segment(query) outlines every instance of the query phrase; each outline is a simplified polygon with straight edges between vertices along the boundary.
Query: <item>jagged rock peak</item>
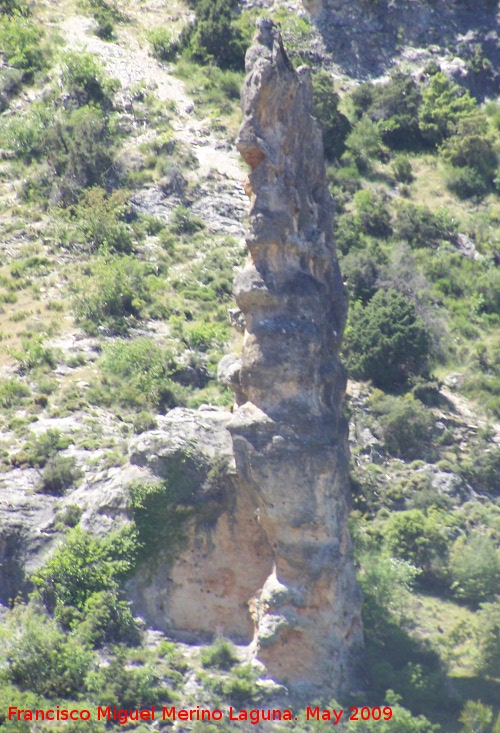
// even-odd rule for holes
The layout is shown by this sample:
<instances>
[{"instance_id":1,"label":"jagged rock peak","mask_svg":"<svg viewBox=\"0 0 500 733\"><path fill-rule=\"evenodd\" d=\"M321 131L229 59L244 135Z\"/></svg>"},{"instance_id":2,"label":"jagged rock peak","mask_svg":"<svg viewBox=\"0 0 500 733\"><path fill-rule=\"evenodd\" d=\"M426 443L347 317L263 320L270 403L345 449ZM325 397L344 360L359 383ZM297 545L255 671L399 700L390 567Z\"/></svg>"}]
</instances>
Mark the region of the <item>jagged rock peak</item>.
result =
<instances>
[{"instance_id":1,"label":"jagged rock peak","mask_svg":"<svg viewBox=\"0 0 500 733\"><path fill-rule=\"evenodd\" d=\"M346 299L333 240L333 203L326 180L321 130L312 115L312 87L309 69L304 67L294 70L285 52L278 27L269 20L260 20L254 43L246 54L247 75L242 94L243 120L237 142L239 152L252 169L244 186L250 198L250 217L246 241L249 252L248 264L235 280L235 297L247 323L240 378L241 394L237 394L237 402L249 401L277 420L286 414L287 422L306 418L315 419L338 413L345 381L337 358L346 315Z\"/></svg>"},{"instance_id":2,"label":"jagged rock peak","mask_svg":"<svg viewBox=\"0 0 500 733\"><path fill-rule=\"evenodd\" d=\"M338 354L346 313L346 299L332 235L333 203L326 182L321 132L312 115L312 86L308 68L294 70L284 50L278 26L261 19L254 42L246 56L247 74L242 94L243 120L236 145L251 169L245 187L251 203L247 236L248 262L235 279L235 296L245 324L241 359L223 358L219 371L221 380L235 390L236 408L227 427L231 434L239 489L255 507L254 517L273 556L265 581L249 603L255 627L254 651L275 678L288 684L296 692L326 690L337 692L354 686L362 641L359 589L356 584L347 528L349 499L347 427L341 411L346 378Z\"/></svg>"}]
</instances>

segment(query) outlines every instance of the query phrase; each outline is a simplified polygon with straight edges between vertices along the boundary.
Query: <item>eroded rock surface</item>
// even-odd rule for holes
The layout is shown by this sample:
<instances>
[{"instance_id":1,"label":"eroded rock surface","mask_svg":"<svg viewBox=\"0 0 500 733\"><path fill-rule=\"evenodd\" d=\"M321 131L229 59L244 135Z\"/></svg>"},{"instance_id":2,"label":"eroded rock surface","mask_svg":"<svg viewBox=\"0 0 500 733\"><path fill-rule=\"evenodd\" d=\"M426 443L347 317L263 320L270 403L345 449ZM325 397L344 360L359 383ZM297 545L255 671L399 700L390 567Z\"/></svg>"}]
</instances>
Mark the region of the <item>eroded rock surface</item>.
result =
<instances>
[{"instance_id":1,"label":"eroded rock surface","mask_svg":"<svg viewBox=\"0 0 500 733\"><path fill-rule=\"evenodd\" d=\"M333 203L326 184L321 133L312 116L312 86L307 67L294 71L283 48L279 31L270 21L261 20L255 41L247 54L247 75L243 92L243 122L236 145L251 169L245 188L250 199L247 264L235 280L235 296L246 323L240 367L221 370L235 390L237 408L227 428L231 433L238 477L255 504L259 522L274 553L272 571L250 604L255 625L254 650L273 676L298 688L309 684L338 691L355 685L355 667L362 643L359 591L355 581L348 531L347 426L341 414L345 377L338 355L346 314L346 299L332 235Z\"/></svg>"}]
</instances>

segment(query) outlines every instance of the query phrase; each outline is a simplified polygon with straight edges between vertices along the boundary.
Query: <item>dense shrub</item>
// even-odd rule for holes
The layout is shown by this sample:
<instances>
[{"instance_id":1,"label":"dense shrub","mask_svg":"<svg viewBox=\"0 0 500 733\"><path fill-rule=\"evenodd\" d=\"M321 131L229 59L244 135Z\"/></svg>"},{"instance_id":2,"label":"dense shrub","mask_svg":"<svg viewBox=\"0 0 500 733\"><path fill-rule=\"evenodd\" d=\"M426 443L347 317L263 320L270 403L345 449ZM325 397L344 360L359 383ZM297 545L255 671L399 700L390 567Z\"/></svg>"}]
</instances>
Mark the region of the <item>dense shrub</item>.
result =
<instances>
[{"instance_id":1,"label":"dense shrub","mask_svg":"<svg viewBox=\"0 0 500 733\"><path fill-rule=\"evenodd\" d=\"M406 240L411 247L426 247L439 244L443 240L450 240L456 232L456 224L445 210L434 214L428 207L421 205L415 205L409 202L401 202L397 209L394 224L394 234L397 238Z\"/></svg>"},{"instance_id":2,"label":"dense shrub","mask_svg":"<svg viewBox=\"0 0 500 733\"><path fill-rule=\"evenodd\" d=\"M48 697L74 697L84 689L84 678L95 656L74 638L64 635L53 620L42 614L31 606L15 608L13 620L17 626L3 651L8 663L7 674L8 678L24 690L29 690Z\"/></svg>"},{"instance_id":3,"label":"dense shrub","mask_svg":"<svg viewBox=\"0 0 500 733\"><path fill-rule=\"evenodd\" d=\"M478 628L477 626L479 652L478 671L482 674L497 678L500 678L500 596L498 596L494 602L482 604L478 616Z\"/></svg>"},{"instance_id":4,"label":"dense shrub","mask_svg":"<svg viewBox=\"0 0 500 733\"><path fill-rule=\"evenodd\" d=\"M69 488L83 475L81 471L77 466L74 458L70 456L64 456L56 455L48 460L43 470L41 478L40 491L46 493L56 496L63 495L65 491Z\"/></svg>"},{"instance_id":5,"label":"dense shrub","mask_svg":"<svg viewBox=\"0 0 500 733\"><path fill-rule=\"evenodd\" d=\"M419 109L421 101L421 96L419 88L411 76L400 73L395 73L388 82L381 84L364 84L353 92L351 96L358 117L365 113L377 124L381 134L383 142L392 148L399 149L406 148L417 149L421 146L422 140L419 125Z\"/></svg>"},{"instance_id":6,"label":"dense shrub","mask_svg":"<svg viewBox=\"0 0 500 733\"><path fill-rule=\"evenodd\" d=\"M147 268L133 257L124 256L115 258L97 257L85 268L82 276L72 286L74 294L74 310L76 318L88 332L95 333L99 326L107 326L117 333L127 333L131 322L142 315L151 301Z\"/></svg>"},{"instance_id":7,"label":"dense shrub","mask_svg":"<svg viewBox=\"0 0 500 733\"><path fill-rule=\"evenodd\" d=\"M127 667L124 657L118 654L108 665L101 665L98 670L89 672L86 681L89 691L99 694L99 705L104 706L115 706L120 709L136 709L142 706L148 707L159 702L169 702L172 698L172 693L169 688L161 684L161 678L158 672L150 665L144 665L140 667Z\"/></svg>"},{"instance_id":8,"label":"dense shrub","mask_svg":"<svg viewBox=\"0 0 500 733\"><path fill-rule=\"evenodd\" d=\"M342 272L346 281L348 291L352 300L359 301L364 305L370 300L377 290L377 281L379 273L379 266L377 260L368 252L362 250L361 252L351 251L346 257L342 258L341 265Z\"/></svg>"},{"instance_id":9,"label":"dense shrub","mask_svg":"<svg viewBox=\"0 0 500 733\"><path fill-rule=\"evenodd\" d=\"M439 150L442 157L456 167L473 169L488 187L493 184L498 165L498 159L495 139L488 132L488 123L486 117L480 113L459 120L454 134L445 141Z\"/></svg>"},{"instance_id":10,"label":"dense shrub","mask_svg":"<svg viewBox=\"0 0 500 733\"><path fill-rule=\"evenodd\" d=\"M101 110L95 107L86 105L67 115L59 114L44 136L43 149L56 176L52 198L59 199L65 204L76 202L82 190L86 187L104 185L113 161L113 145L108 120Z\"/></svg>"},{"instance_id":11,"label":"dense shrub","mask_svg":"<svg viewBox=\"0 0 500 733\"><path fill-rule=\"evenodd\" d=\"M432 431L435 421L432 413L417 400L401 398L384 399L384 405L378 408L385 410L379 417L385 449L392 455L409 460L425 457L429 455L432 443Z\"/></svg>"},{"instance_id":12,"label":"dense shrub","mask_svg":"<svg viewBox=\"0 0 500 733\"><path fill-rule=\"evenodd\" d=\"M10 379L5 379L0 381L0 406L4 409L8 409L12 407L21 405L26 398L30 396L30 389L22 382L16 378L12 378Z\"/></svg>"},{"instance_id":13,"label":"dense shrub","mask_svg":"<svg viewBox=\"0 0 500 733\"><path fill-rule=\"evenodd\" d=\"M203 649L200 655L200 659L203 667L213 667L224 670L230 669L238 660L236 654L236 650L233 644L228 640L223 638L219 638L209 647Z\"/></svg>"},{"instance_id":14,"label":"dense shrub","mask_svg":"<svg viewBox=\"0 0 500 733\"><path fill-rule=\"evenodd\" d=\"M487 492L496 495L500 495L500 448L495 443L484 447L473 455L463 461L461 468L463 475L472 485L477 490Z\"/></svg>"},{"instance_id":15,"label":"dense shrub","mask_svg":"<svg viewBox=\"0 0 500 733\"><path fill-rule=\"evenodd\" d=\"M48 66L48 57L42 46L43 32L31 19L20 13L0 14L0 45L7 64L22 71L24 79L30 79L34 73Z\"/></svg>"},{"instance_id":16,"label":"dense shrub","mask_svg":"<svg viewBox=\"0 0 500 733\"><path fill-rule=\"evenodd\" d=\"M59 546L50 559L32 577L35 586L40 591L41 597L48 609L66 616L68 607L79 611L83 611L89 598L94 594L104 591L116 591L119 583L132 571L137 558L137 541L132 527L109 535L103 540L98 539L85 532L80 527L76 527L66 535L65 542Z\"/></svg>"},{"instance_id":17,"label":"dense shrub","mask_svg":"<svg viewBox=\"0 0 500 733\"><path fill-rule=\"evenodd\" d=\"M171 33L168 29L161 27L157 27L148 32L147 37L152 47L154 57L161 61L173 61L179 52L180 48L179 38Z\"/></svg>"},{"instance_id":18,"label":"dense shrub","mask_svg":"<svg viewBox=\"0 0 500 733\"><path fill-rule=\"evenodd\" d=\"M234 0L196 0L195 4L196 20L194 24L185 29L181 37L181 43L188 49L194 60L204 64L214 62L223 69L243 69L246 40L236 21Z\"/></svg>"},{"instance_id":19,"label":"dense shrub","mask_svg":"<svg viewBox=\"0 0 500 733\"><path fill-rule=\"evenodd\" d=\"M448 174L446 184L449 190L461 199L482 199L488 194L488 186L484 179L478 171L473 168L467 166L460 168L452 168Z\"/></svg>"},{"instance_id":20,"label":"dense shrub","mask_svg":"<svg viewBox=\"0 0 500 733\"><path fill-rule=\"evenodd\" d=\"M457 125L462 118L470 116L476 112L477 106L475 99L470 96L469 92L461 88L455 83L449 80L443 72L438 72L432 76L428 84L422 91L422 103L420 109L420 129L425 139L433 145L437 145L454 133Z\"/></svg>"},{"instance_id":21,"label":"dense shrub","mask_svg":"<svg viewBox=\"0 0 500 733\"><path fill-rule=\"evenodd\" d=\"M146 560L158 557L159 552L172 554L185 539L185 520L192 514L186 505L192 497L193 485L193 473L184 453L172 458L169 467L169 476L165 481L150 484L134 483L130 485L130 501L131 513L137 529L141 560Z\"/></svg>"},{"instance_id":22,"label":"dense shrub","mask_svg":"<svg viewBox=\"0 0 500 733\"><path fill-rule=\"evenodd\" d=\"M348 150L344 155L350 156L358 168L361 172L365 172L369 170L374 159L384 159L387 154L378 126L365 114L353 127L345 141L345 146Z\"/></svg>"},{"instance_id":23,"label":"dense shrub","mask_svg":"<svg viewBox=\"0 0 500 733\"><path fill-rule=\"evenodd\" d=\"M85 643L97 648L113 643L139 644L140 635L136 624L131 613L129 603L120 599L117 590L105 590L94 593L87 599L82 612L83 619L76 629L76 635Z\"/></svg>"},{"instance_id":24,"label":"dense shrub","mask_svg":"<svg viewBox=\"0 0 500 733\"><path fill-rule=\"evenodd\" d=\"M453 582L452 589L456 596L475 606L482 601L492 600L498 592L500 581L500 553L494 541L483 531L478 529L471 533L469 537L461 536L453 545L450 555L450 568Z\"/></svg>"},{"instance_id":25,"label":"dense shrub","mask_svg":"<svg viewBox=\"0 0 500 733\"><path fill-rule=\"evenodd\" d=\"M75 246L91 252L102 249L108 251L130 253L132 248L133 227L126 221L130 211L127 192L122 190L113 191L110 195L102 187L96 186L84 192L76 206L72 207L69 213L69 220L74 226L74 235L71 231L67 233L68 238L74 239Z\"/></svg>"},{"instance_id":26,"label":"dense shrub","mask_svg":"<svg viewBox=\"0 0 500 733\"><path fill-rule=\"evenodd\" d=\"M157 345L152 339L140 338L131 341L118 340L106 347L101 364L101 368L108 381L116 392L117 400L122 403L142 407L152 407L162 412L179 404L182 400L182 388L171 379L177 368L177 363L172 352Z\"/></svg>"},{"instance_id":27,"label":"dense shrub","mask_svg":"<svg viewBox=\"0 0 500 733\"><path fill-rule=\"evenodd\" d=\"M392 162L393 175L398 182L408 184L412 182L414 177L411 162L405 155L400 154L396 156Z\"/></svg>"},{"instance_id":28,"label":"dense shrub","mask_svg":"<svg viewBox=\"0 0 500 733\"><path fill-rule=\"evenodd\" d=\"M71 437L62 435L60 431L56 429L50 428L48 430L33 438L26 448L27 463L32 466L41 468L45 466L49 460L55 457L58 451L65 450L73 441Z\"/></svg>"},{"instance_id":29,"label":"dense shrub","mask_svg":"<svg viewBox=\"0 0 500 733\"><path fill-rule=\"evenodd\" d=\"M61 79L65 89L80 106L91 103L108 108L111 104L111 98L119 86L119 82L109 77L104 70L97 56L91 53L83 51L68 51L62 56L61 69Z\"/></svg>"},{"instance_id":30,"label":"dense shrub","mask_svg":"<svg viewBox=\"0 0 500 733\"><path fill-rule=\"evenodd\" d=\"M382 200L369 191L364 189L357 192L354 196L354 201L355 219L363 233L381 238L388 237L392 231L390 221L390 213Z\"/></svg>"},{"instance_id":31,"label":"dense shrub","mask_svg":"<svg viewBox=\"0 0 500 733\"><path fill-rule=\"evenodd\" d=\"M382 388L393 389L399 385L404 384L409 377L425 372L429 355L430 341L428 334L412 303L400 293L391 289L387 291L379 290L366 305L356 304L351 308L344 346L347 366L355 378L371 379L375 385Z\"/></svg>"},{"instance_id":32,"label":"dense shrub","mask_svg":"<svg viewBox=\"0 0 500 733\"><path fill-rule=\"evenodd\" d=\"M345 140L351 129L351 125L348 119L338 108L340 97L334 90L332 79L326 71L320 71L312 76L313 88L313 111L314 115L322 127L324 149L326 157L332 160L339 159L345 149Z\"/></svg>"},{"instance_id":33,"label":"dense shrub","mask_svg":"<svg viewBox=\"0 0 500 733\"><path fill-rule=\"evenodd\" d=\"M445 557L447 546L446 538L434 514L427 515L419 509L413 509L405 511L394 512L384 524L383 533L386 545L393 556L404 560L424 572L430 572L434 560Z\"/></svg>"}]
</instances>

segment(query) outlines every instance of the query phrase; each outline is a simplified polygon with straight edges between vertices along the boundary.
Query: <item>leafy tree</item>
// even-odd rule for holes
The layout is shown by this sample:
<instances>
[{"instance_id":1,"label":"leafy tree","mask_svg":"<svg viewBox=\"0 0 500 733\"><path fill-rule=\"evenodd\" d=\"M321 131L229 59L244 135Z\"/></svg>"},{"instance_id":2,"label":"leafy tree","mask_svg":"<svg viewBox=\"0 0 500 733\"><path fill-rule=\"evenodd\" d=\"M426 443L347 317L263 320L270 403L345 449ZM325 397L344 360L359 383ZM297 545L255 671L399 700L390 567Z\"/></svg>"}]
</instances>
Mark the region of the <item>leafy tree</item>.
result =
<instances>
[{"instance_id":1,"label":"leafy tree","mask_svg":"<svg viewBox=\"0 0 500 733\"><path fill-rule=\"evenodd\" d=\"M94 333L99 326L107 326L113 329L115 333L128 333L130 321L144 313L146 306L151 301L147 269L130 255L112 258L95 257L83 274L73 285L74 297L74 311L77 319L90 333Z\"/></svg>"},{"instance_id":2,"label":"leafy tree","mask_svg":"<svg viewBox=\"0 0 500 733\"><path fill-rule=\"evenodd\" d=\"M422 143L421 133L419 127L419 110L421 102L421 94L418 86L411 76L398 72L392 76L389 81L383 84L365 84L360 87L351 95L357 113L360 118L365 112L373 122L377 123L383 142L393 149L419 148Z\"/></svg>"},{"instance_id":3,"label":"leafy tree","mask_svg":"<svg viewBox=\"0 0 500 733\"><path fill-rule=\"evenodd\" d=\"M104 107L110 108L112 96L119 86L119 82L107 76L97 57L93 53L78 51L68 51L62 56L61 79L66 90L76 99L80 101L80 107L91 102Z\"/></svg>"},{"instance_id":4,"label":"leafy tree","mask_svg":"<svg viewBox=\"0 0 500 733\"><path fill-rule=\"evenodd\" d=\"M428 84L422 91L422 104L420 108L420 127L423 137L433 145L437 145L454 133L460 119L474 114L477 109L477 104L470 94L448 79L443 72L438 72L432 76Z\"/></svg>"},{"instance_id":5,"label":"leafy tree","mask_svg":"<svg viewBox=\"0 0 500 733\"><path fill-rule=\"evenodd\" d=\"M244 66L245 40L241 31L235 20L235 0L195 0L196 21L193 26L188 27L183 33L180 40L181 44L188 48L194 60L204 64L214 61L217 65L224 69L231 69L242 70Z\"/></svg>"},{"instance_id":6,"label":"leafy tree","mask_svg":"<svg viewBox=\"0 0 500 733\"><path fill-rule=\"evenodd\" d=\"M479 113L459 120L456 128L456 132L444 142L440 149L440 154L454 166L463 168L468 167L475 170L487 184L492 185L498 166L498 158L495 139L488 134L488 124L486 118Z\"/></svg>"},{"instance_id":7,"label":"leafy tree","mask_svg":"<svg viewBox=\"0 0 500 733\"><path fill-rule=\"evenodd\" d=\"M372 159L383 159L387 155L378 126L372 121L368 115L364 115L353 127L346 139L345 144L347 151L346 155L351 155L359 170L363 172L370 169Z\"/></svg>"},{"instance_id":8,"label":"leafy tree","mask_svg":"<svg viewBox=\"0 0 500 733\"><path fill-rule=\"evenodd\" d=\"M83 610L89 598L94 594L103 591L116 591L120 580L127 576L133 568L136 561L137 544L133 528L111 534L103 540L97 539L77 526L67 534L64 544L60 545L52 557L34 575L32 579L49 611L57 609L62 610L69 606L79 611Z\"/></svg>"},{"instance_id":9,"label":"leafy tree","mask_svg":"<svg viewBox=\"0 0 500 733\"><path fill-rule=\"evenodd\" d=\"M450 554L450 568L453 582L452 589L456 596L475 606L482 601L487 601L493 599L498 590L500 582L500 552L491 537L482 530L476 529L468 538L464 536L459 537L452 547Z\"/></svg>"},{"instance_id":10,"label":"leafy tree","mask_svg":"<svg viewBox=\"0 0 500 733\"><path fill-rule=\"evenodd\" d=\"M338 108L340 97L334 90L332 79L326 71L320 71L312 76L313 88L313 111L314 115L321 125L323 132L323 144L326 157L332 160L339 159L345 149L345 140L351 129L351 125L348 119Z\"/></svg>"},{"instance_id":11,"label":"leafy tree","mask_svg":"<svg viewBox=\"0 0 500 733\"><path fill-rule=\"evenodd\" d=\"M482 674L497 678L500 678L500 598L498 595L494 602L481 604L480 610L478 614L478 624L477 628L479 653L478 671Z\"/></svg>"},{"instance_id":12,"label":"leafy tree","mask_svg":"<svg viewBox=\"0 0 500 733\"><path fill-rule=\"evenodd\" d=\"M86 187L103 185L113 162L113 148L108 121L100 109L92 106L84 106L72 112L69 116L59 115L46 133L44 141L44 150L47 155L48 161L57 176L57 187L63 204L76 202L82 190Z\"/></svg>"},{"instance_id":13,"label":"leafy tree","mask_svg":"<svg viewBox=\"0 0 500 733\"><path fill-rule=\"evenodd\" d=\"M392 231L390 223L390 214L383 201L368 190L363 189L354 194L354 202L355 218L362 232L366 234L382 238L390 235Z\"/></svg>"},{"instance_id":14,"label":"leafy tree","mask_svg":"<svg viewBox=\"0 0 500 733\"><path fill-rule=\"evenodd\" d=\"M432 513L427 515L417 508L405 511L392 513L384 526L383 532L386 545L389 550L394 556L406 561L422 571L429 571L433 560L439 556L443 556L446 550L446 541L436 516Z\"/></svg>"},{"instance_id":15,"label":"leafy tree","mask_svg":"<svg viewBox=\"0 0 500 733\"><path fill-rule=\"evenodd\" d=\"M43 32L30 18L15 12L0 15L0 46L8 65L21 70L25 80L30 80L34 73L48 67L48 56L42 46Z\"/></svg>"},{"instance_id":16,"label":"leafy tree","mask_svg":"<svg viewBox=\"0 0 500 733\"><path fill-rule=\"evenodd\" d=\"M394 234L396 238L406 240L412 248L428 247L432 245L437 245L443 240L451 240L456 232L456 225L446 211L434 213L427 207L423 205L416 205L409 202L401 202L396 211L394 226Z\"/></svg>"},{"instance_id":17,"label":"leafy tree","mask_svg":"<svg viewBox=\"0 0 500 733\"><path fill-rule=\"evenodd\" d=\"M463 726L463 733L488 733L493 720L493 710L488 706L483 704L479 701L468 700L461 712L459 719Z\"/></svg>"},{"instance_id":18,"label":"leafy tree","mask_svg":"<svg viewBox=\"0 0 500 733\"><path fill-rule=\"evenodd\" d=\"M428 333L421 320L416 314L414 305L398 292L390 288L387 292L380 289L366 305L356 304L351 308L348 327L345 338L344 347L347 366L355 378L371 379L377 387L392 389L405 383L410 376L423 373L427 366L430 348L430 339Z\"/></svg>"},{"instance_id":19,"label":"leafy tree","mask_svg":"<svg viewBox=\"0 0 500 733\"><path fill-rule=\"evenodd\" d=\"M379 265L375 257L368 252L363 250L359 252L355 251L350 252L346 257L342 258L341 264L341 268L347 283L348 292L352 300L359 301L365 305L370 300L377 290L377 281L379 273Z\"/></svg>"},{"instance_id":20,"label":"leafy tree","mask_svg":"<svg viewBox=\"0 0 500 733\"><path fill-rule=\"evenodd\" d=\"M17 606L9 620L14 628L12 635L7 639L2 653L8 664L7 675L10 680L24 690L29 690L48 697L75 697L84 687L83 679L95 656L73 638L63 634L54 621L31 606Z\"/></svg>"}]
</instances>

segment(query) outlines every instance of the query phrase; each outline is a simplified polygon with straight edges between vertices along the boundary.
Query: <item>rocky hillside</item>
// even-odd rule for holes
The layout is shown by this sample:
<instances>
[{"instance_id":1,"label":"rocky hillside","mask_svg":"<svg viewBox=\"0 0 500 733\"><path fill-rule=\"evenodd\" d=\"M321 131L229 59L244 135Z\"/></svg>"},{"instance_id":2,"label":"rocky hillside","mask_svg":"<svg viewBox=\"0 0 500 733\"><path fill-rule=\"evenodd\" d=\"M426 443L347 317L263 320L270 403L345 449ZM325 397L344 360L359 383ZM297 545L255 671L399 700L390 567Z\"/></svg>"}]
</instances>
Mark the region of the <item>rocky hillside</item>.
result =
<instances>
[{"instance_id":1,"label":"rocky hillside","mask_svg":"<svg viewBox=\"0 0 500 733\"><path fill-rule=\"evenodd\" d=\"M3 255L0 272L0 393L2 441L0 485L1 729L63 731L63 724L6 719L8 705L24 708L175 705L182 707L293 708L296 732L326 729L332 722L306 719L303 707L318 698L325 707L391 706L391 720L340 723L347 729L397 731L496 731L500 680L499 618L500 559L498 349L498 153L497 5L485 2L251 2L147 0L66 2L9 0L0 5L0 226ZM312 109L323 128L327 170L312 169L319 145L312 119L302 128L287 86L274 86L256 122L248 91L238 146L253 173L243 190L248 169L236 149L243 56L260 14L279 22L284 46L283 78L303 62L312 65ZM346 514L345 418L350 421L351 532L359 582L364 590L364 653L360 649L358 593L353 582ZM350 378L344 415L339 413L344 381L337 354L345 315L344 290L351 299L342 355ZM333 225L345 286L331 262L331 222L326 182L335 202ZM64 730L105 730L98 720L65 725ZM289 159L274 160L291 121ZM128 730L158 730L158 723L129 722ZM290 249L284 261L276 247L283 237ZM248 726L223 719L216 728ZM245 267L245 231L252 260ZM248 195L257 207L247 221ZM210 723L197 721L188 728L206 730ZM256 166L267 156L275 168ZM273 730L264 720L252 729ZM303 327L286 331L299 318Z\"/></svg>"}]
</instances>

